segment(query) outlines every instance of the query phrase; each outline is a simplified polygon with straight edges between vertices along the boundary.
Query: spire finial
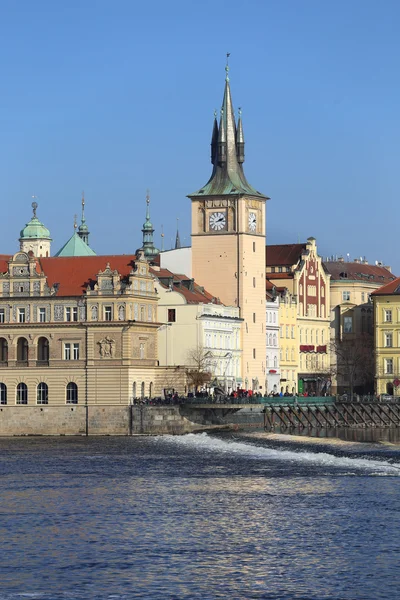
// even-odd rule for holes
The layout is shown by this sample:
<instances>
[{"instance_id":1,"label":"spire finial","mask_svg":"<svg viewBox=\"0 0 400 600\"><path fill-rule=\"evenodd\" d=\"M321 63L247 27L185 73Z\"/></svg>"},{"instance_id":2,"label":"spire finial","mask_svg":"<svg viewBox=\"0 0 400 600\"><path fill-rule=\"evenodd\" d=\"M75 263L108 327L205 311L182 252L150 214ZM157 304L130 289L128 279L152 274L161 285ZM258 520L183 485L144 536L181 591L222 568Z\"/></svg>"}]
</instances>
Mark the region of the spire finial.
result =
<instances>
[{"instance_id":1,"label":"spire finial","mask_svg":"<svg viewBox=\"0 0 400 600\"><path fill-rule=\"evenodd\" d=\"M240 118L242 115L242 108L240 107L238 107L238 114Z\"/></svg>"},{"instance_id":2,"label":"spire finial","mask_svg":"<svg viewBox=\"0 0 400 600\"><path fill-rule=\"evenodd\" d=\"M217 118L217 109L214 109L214 117Z\"/></svg>"},{"instance_id":3,"label":"spire finial","mask_svg":"<svg viewBox=\"0 0 400 600\"><path fill-rule=\"evenodd\" d=\"M82 198L81 202L82 208L82 215L81 222L84 223L85 223L85 219L84 212L85 202L84 191L82 191Z\"/></svg>"},{"instance_id":4,"label":"spire finial","mask_svg":"<svg viewBox=\"0 0 400 600\"><path fill-rule=\"evenodd\" d=\"M146 202L148 206L150 203L150 192L148 188L146 191Z\"/></svg>"},{"instance_id":5,"label":"spire finial","mask_svg":"<svg viewBox=\"0 0 400 600\"><path fill-rule=\"evenodd\" d=\"M229 82L229 61L230 53L227 53L226 56L226 64L225 68L226 74L226 79L225 77L226 82Z\"/></svg>"},{"instance_id":6,"label":"spire finial","mask_svg":"<svg viewBox=\"0 0 400 600\"><path fill-rule=\"evenodd\" d=\"M33 195L32 197L34 200L31 205L33 210L33 217L36 218L36 211L38 207L38 203L36 202L37 198L37 196Z\"/></svg>"},{"instance_id":7,"label":"spire finial","mask_svg":"<svg viewBox=\"0 0 400 600\"><path fill-rule=\"evenodd\" d=\"M78 226L77 225L77 216L75 213L74 218L74 230L76 230Z\"/></svg>"},{"instance_id":8,"label":"spire finial","mask_svg":"<svg viewBox=\"0 0 400 600\"><path fill-rule=\"evenodd\" d=\"M179 231L179 218L176 219L177 223L177 230L175 244L175 249L177 249L181 248L181 245Z\"/></svg>"}]
</instances>

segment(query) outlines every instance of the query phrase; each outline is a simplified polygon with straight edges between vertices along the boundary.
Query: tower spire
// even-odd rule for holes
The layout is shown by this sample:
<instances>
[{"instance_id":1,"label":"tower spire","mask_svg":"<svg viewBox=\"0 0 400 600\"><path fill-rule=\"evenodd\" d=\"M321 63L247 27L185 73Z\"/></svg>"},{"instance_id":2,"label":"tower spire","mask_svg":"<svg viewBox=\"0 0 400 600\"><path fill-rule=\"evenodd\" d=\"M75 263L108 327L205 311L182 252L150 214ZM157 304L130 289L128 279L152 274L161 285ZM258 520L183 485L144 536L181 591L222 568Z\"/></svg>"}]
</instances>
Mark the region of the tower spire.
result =
<instances>
[{"instance_id":1,"label":"tower spire","mask_svg":"<svg viewBox=\"0 0 400 600\"><path fill-rule=\"evenodd\" d=\"M85 200L84 191L82 191L81 208L81 223L79 227L78 226L77 234L88 246L89 244L89 235L90 233L86 224L85 213L84 214L85 206Z\"/></svg>"},{"instance_id":2,"label":"tower spire","mask_svg":"<svg viewBox=\"0 0 400 600\"><path fill-rule=\"evenodd\" d=\"M220 115L219 126L214 115L214 121L211 144L211 161L213 165L213 170L209 181L199 190L189 196L213 196L245 194L265 199L267 197L249 185L243 170L244 156L244 140L242 119L240 108L237 126L233 107L230 85L230 67L229 63L230 53L226 54L224 95Z\"/></svg>"},{"instance_id":3,"label":"tower spire","mask_svg":"<svg viewBox=\"0 0 400 600\"><path fill-rule=\"evenodd\" d=\"M177 249L181 248L181 245L179 231L179 218L177 218L177 228L175 244L175 249Z\"/></svg>"}]
</instances>

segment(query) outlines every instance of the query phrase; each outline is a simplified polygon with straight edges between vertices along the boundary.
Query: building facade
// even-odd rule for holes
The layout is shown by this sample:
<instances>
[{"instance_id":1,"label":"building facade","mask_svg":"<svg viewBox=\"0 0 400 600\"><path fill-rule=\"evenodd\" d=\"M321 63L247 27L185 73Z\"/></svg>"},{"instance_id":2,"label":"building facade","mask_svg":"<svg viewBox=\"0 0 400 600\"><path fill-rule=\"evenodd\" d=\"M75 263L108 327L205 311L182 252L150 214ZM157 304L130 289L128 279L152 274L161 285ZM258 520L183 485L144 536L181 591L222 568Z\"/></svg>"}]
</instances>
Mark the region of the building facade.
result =
<instances>
[{"instance_id":1,"label":"building facade","mask_svg":"<svg viewBox=\"0 0 400 600\"><path fill-rule=\"evenodd\" d=\"M346 262L342 259L335 261L324 261L325 270L330 274L331 353L332 392L342 394L349 391L349 370L341 359L342 353L339 348L342 343L353 344L353 352L356 353L359 345L367 346L371 345L371 353L374 330L374 320L372 299L371 294L383 286L395 279L389 267L381 265L370 265L364 260ZM358 393L372 393L374 389L374 373L372 369L369 378L367 372L360 373L354 382L354 391Z\"/></svg>"},{"instance_id":2,"label":"building facade","mask_svg":"<svg viewBox=\"0 0 400 600\"><path fill-rule=\"evenodd\" d=\"M266 270L267 278L276 285L285 287L293 297L297 305L297 327L299 360L298 361L298 382L297 389L298 393L325 393L330 386L330 363L329 358L330 324L330 289L329 284L330 276L325 270L321 258L318 254L315 238L310 237L305 244L291 244L266 246Z\"/></svg>"},{"instance_id":3,"label":"building facade","mask_svg":"<svg viewBox=\"0 0 400 600\"><path fill-rule=\"evenodd\" d=\"M267 394L274 394L279 393L281 376L280 371L280 355L279 338L280 334L279 321L279 310L280 296L275 286L267 281L266 300L266 380L265 389Z\"/></svg>"},{"instance_id":4,"label":"building facade","mask_svg":"<svg viewBox=\"0 0 400 600\"><path fill-rule=\"evenodd\" d=\"M375 371L376 393L400 396L400 278L395 278L394 280L375 291L371 295L373 304L375 329L374 334L375 366Z\"/></svg>"},{"instance_id":5,"label":"building facade","mask_svg":"<svg viewBox=\"0 0 400 600\"><path fill-rule=\"evenodd\" d=\"M158 305L159 320L164 323L158 330L159 365L181 370L194 366L193 360L202 361L212 376L211 383L219 387L228 393L242 386L241 361L242 350L240 346L242 321L237 307L228 307L218 303L216 299L186 276L174 274L166 269L153 267L152 272L156 278L156 287L159 298ZM177 389L172 380L167 386L171 389Z\"/></svg>"},{"instance_id":6,"label":"building facade","mask_svg":"<svg viewBox=\"0 0 400 600\"><path fill-rule=\"evenodd\" d=\"M213 170L209 181L197 191L189 195L192 203L192 272L194 279L226 305L238 307L243 320L242 337L242 375L244 388L264 393L266 373L265 361L266 357L265 337L266 333L265 291L265 204L267 197L248 184L244 173L244 138L241 114L236 124L233 108L227 67L224 95L219 123L214 119L211 147L211 159Z\"/></svg>"},{"instance_id":7,"label":"building facade","mask_svg":"<svg viewBox=\"0 0 400 600\"><path fill-rule=\"evenodd\" d=\"M297 304L296 297L285 288L280 290L279 319L280 330L279 334L280 354L280 381L279 392L284 394L286 393L293 394L297 393L298 387L299 351L298 329L297 322Z\"/></svg>"},{"instance_id":8,"label":"building facade","mask_svg":"<svg viewBox=\"0 0 400 600\"><path fill-rule=\"evenodd\" d=\"M157 346L157 330L159 326L157 314L157 296L148 263L143 256L97 256L54 258L46 257L37 258L33 254L19 251L14 256L0 256L0 387L2 404L127 404L134 397L153 396L161 393L165 371L158 367Z\"/></svg>"}]
</instances>

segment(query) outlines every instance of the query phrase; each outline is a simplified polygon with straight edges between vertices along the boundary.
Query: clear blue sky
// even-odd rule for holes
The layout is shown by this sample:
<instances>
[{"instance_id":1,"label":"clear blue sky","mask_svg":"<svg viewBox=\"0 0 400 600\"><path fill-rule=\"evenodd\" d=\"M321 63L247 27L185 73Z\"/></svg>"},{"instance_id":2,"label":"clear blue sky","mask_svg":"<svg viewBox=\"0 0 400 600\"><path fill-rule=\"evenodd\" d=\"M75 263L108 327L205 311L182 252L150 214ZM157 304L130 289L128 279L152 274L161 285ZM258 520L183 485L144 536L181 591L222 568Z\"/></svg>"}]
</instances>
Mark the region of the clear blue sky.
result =
<instances>
[{"instance_id":1,"label":"clear blue sky","mask_svg":"<svg viewBox=\"0 0 400 600\"><path fill-rule=\"evenodd\" d=\"M289 243L315 236L322 256L334 254L361 256L391 264L396 274L400 274L400 261L396 233L400 210L400 91L399 66L400 44L400 2L360 0L198 1L70 0L2 0L0 8L0 172L2 201L1 254L17 251L19 231L31 217L31 195L39 196L38 215L52 232L55 252L73 232L73 215L80 212L80 191L85 189L87 221L91 231L91 244L98 253L131 253L140 245L147 187L151 191L152 217L156 230L156 245L160 244L160 224L164 225L166 244L169 248L179 216L181 239L188 243L190 233L190 202L185 196L205 183L210 175L209 149L213 112L222 102L225 54L231 51L231 86L235 108L242 105L246 142L245 172L251 184L271 197L267 214L267 243Z\"/></svg>"}]
</instances>

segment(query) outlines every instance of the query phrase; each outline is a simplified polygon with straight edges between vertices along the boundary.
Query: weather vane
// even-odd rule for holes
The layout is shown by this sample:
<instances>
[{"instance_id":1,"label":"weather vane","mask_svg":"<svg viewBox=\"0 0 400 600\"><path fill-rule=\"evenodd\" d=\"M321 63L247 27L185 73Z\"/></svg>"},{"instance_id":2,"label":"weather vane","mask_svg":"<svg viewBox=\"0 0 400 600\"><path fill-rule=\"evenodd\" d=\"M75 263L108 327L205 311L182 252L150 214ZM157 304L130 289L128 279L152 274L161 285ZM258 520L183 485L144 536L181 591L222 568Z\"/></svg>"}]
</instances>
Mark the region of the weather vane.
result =
<instances>
[{"instance_id":1,"label":"weather vane","mask_svg":"<svg viewBox=\"0 0 400 600\"><path fill-rule=\"evenodd\" d=\"M146 203L149 204L150 202L150 192L148 188L146 191Z\"/></svg>"},{"instance_id":2,"label":"weather vane","mask_svg":"<svg viewBox=\"0 0 400 600\"><path fill-rule=\"evenodd\" d=\"M32 197L34 200L35 201L31 203L33 204L31 205L33 209L33 216L36 217L36 211L38 207L38 203L36 202L37 198L37 196L33 195Z\"/></svg>"},{"instance_id":3,"label":"weather vane","mask_svg":"<svg viewBox=\"0 0 400 600\"><path fill-rule=\"evenodd\" d=\"M229 79L229 61L230 53L227 53L226 56L226 64L225 68L226 74L226 80L228 83Z\"/></svg>"}]
</instances>

